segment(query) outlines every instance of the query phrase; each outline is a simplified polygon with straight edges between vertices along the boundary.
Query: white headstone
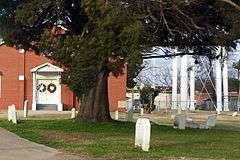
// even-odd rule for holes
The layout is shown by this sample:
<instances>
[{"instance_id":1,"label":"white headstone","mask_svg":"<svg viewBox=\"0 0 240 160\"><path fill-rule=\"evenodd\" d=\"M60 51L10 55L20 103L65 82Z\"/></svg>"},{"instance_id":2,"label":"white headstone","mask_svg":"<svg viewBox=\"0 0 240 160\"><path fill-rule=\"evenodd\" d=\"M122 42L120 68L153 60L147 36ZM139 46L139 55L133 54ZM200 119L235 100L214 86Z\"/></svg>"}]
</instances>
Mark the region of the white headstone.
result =
<instances>
[{"instance_id":1,"label":"white headstone","mask_svg":"<svg viewBox=\"0 0 240 160\"><path fill-rule=\"evenodd\" d=\"M11 117L12 119L11 115L11 111L12 107L11 109L12 106L8 106L8 121L11 121Z\"/></svg>"},{"instance_id":2,"label":"white headstone","mask_svg":"<svg viewBox=\"0 0 240 160\"><path fill-rule=\"evenodd\" d=\"M143 116L144 114L144 109L142 108L140 108L140 115Z\"/></svg>"},{"instance_id":3,"label":"white headstone","mask_svg":"<svg viewBox=\"0 0 240 160\"><path fill-rule=\"evenodd\" d=\"M15 109L15 105L12 105L8 106L8 121L11 121L12 119L12 113Z\"/></svg>"},{"instance_id":4,"label":"white headstone","mask_svg":"<svg viewBox=\"0 0 240 160\"><path fill-rule=\"evenodd\" d=\"M71 119L77 118L76 117L76 109L74 108L72 108L71 113Z\"/></svg>"},{"instance_id":5,"label":"white headstone","mask_svg":"<svg viewBox=\"0 0 240 160\"><path fill-rule=\"evenodd\" d=\"M141 147L143 151L149 151L150 143L151 127L151 125L149 119L145 118L139 118L137 121L135 131L135 147Z\"/></svg>"},{"instance_id":6,"label":"white headstone","mask_svg":"<svg viewBox=\"0 0 240 160\"><path fill-rule=\"evenodd\" d=\"M179 129L180 129L184 130L186 126L186 115L184 114L177 114L175 117L174 122L174 126L178 128Z\"/></svg>"},{"instance_id":7,"label":"white headstone","mask_svg":"<svg viewBox=\"0 0 240 160\"><path fill-rule=\"evenodd\" d=\"M119 116L119 113L117 109L115 112L115 120L118 120L119 118L118 114Z\"/></svg>"},{"instance_id":8,"label":"white headstone","mask_svg":"<svg viewBox=\"0 0 240 160\"><path fill-rule=\"evenodd\" d=\"M216 122L217 116L217 114L212 114L214 115L209 115L207 121L206 125L209 127L214 127Z\"/></svg>"},{"instance_id":9,"label":"white headstone","mask_svg":"<svg viewBox=\"0 0 240 160\"><path fill-rule=\"evenodd\" d=\"M231 115L234 117L238 116L237 115L237 112L235 112Z\"/></svg>"},{"instance_id":10,"label":"white headstone","mask_svg":"<svg viewBox=\"0 0 240 160\"><path fill-rule=\"evenodd\" d=\"M15 124L17 124L17 113L15 109L12 113L12 122Z\"/></svg>"},{"instance_id":11,"label":"white headstone","mask_svg":"<svg viewBox=\"0 0 240 160\"><path fill-rule=\"evenodd\" d=\"M12 121L13 123L17 124L17 114L15 105L12 105L8 106L8 121Z\"/></svg>"},{"instance_id":12,"label":"white headstone","mask_svg":"<svg viewBox=\"0 0 240 160\"><path fill-rule=\"evenodd\" d=\"M25 100L24 103L24 117L25 119L28 115L28 100Z\"/></svg>"}]
</instances>

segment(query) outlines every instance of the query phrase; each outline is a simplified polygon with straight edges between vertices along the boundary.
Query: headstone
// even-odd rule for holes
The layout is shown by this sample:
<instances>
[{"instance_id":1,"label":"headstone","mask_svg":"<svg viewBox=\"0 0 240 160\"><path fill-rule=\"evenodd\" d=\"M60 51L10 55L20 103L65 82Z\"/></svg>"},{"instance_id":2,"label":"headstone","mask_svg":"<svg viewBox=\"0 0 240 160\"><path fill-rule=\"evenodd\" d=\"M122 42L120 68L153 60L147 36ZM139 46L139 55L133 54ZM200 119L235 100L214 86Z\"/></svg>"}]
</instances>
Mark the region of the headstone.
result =
<instances>
[{"instance_id":1,"label":"headstone","mask_svg":"<svg viewBox=\"0 0 240 160\"><path fill-rule=\"evenodd\" d=\"M238 113L236 112L235 112L231 115L234 117L236 117Z\"/></svg>"},{"instance_id":2,"label":"headstone","mask_svg":"<svg viewBox=\"0 0 240 160\"><path fill-rule=\"evenodd\" d=\"M127 110L126 117L126 121L132 121L133 119L133 108L134 107L130 108Z\"/></svg>"},{"instance_id":3,"label":"headstone","mask_svg":"<svg viewBox=\"0 0 240 160\"><path fill-rule=\"evenodd\" d=\"M24 117L25 119L28 115L28 100L25 100L24 103Z\"/></svg>"},{"instance_id":4,"label":"headstone","mask_svg":"<svg viewBox=\"0 0 240 160\"><path fill-rule=\"evenodd\" d=\"M8 106L8 121L11 121L15 124L17 124L17 114L15 105L12 105Z\"/></svg>"},{"instance_id":5,"label":"headstone","mask_svg":"<svg viewBox=\"0 0 240 160\"><path fill-rule=\"evenodd\" d=\"M140 108L140 115L143 116L144 114L144 108Z\"/></svg>"},{"instance_id":6,"label":"headstone","mask_svg":"<svg viewBox=\"0 0 240 160\"><path fill-rule=\"evenodd\" d=\"M115 112L115 120L118 120L119 118L119 113L117 109Z\"/></svg>"},{"instance_id":7,"label":"headstone","mask_svg":"<svg viewBox=\"0 0 240 160\"><path fill-rule=\"evenodd\" d=\"M127 111L126 109L126 115L125 120L128 121L132 121L133 117L133 108L132 99L130 99L126 101L126 107Z\"/></svg>"},{"instance_id":8,"label":"headstone","mask_svg":"<svg viewBox=\"0 0 240 160\"><path fill-rule=\"evenodd\" d=\"M217 116L217 114L212 114L214 115L209 115L207 121L206 125L209 127L214 127L216 122Z\"/></svg>"},{"instance_id":9,"label":"headstone","mask_svg":"<svg viewBox=\"0 0 240 160\"><path fill-rule=\"evenodd\" d=\"M8 121L11 121L12 119L12 113L15 109L15 105L12 105L8 106Z\"/></svg>"},{"instance_id":10,"label":"headstone","mask_svg":"<svg viewBox=\"0 0 240 160\"><path fill-rule=\"evenodd\" d=\"M76 117L76 109L74 108L72 108L71 113L71 119L77 118Z\"/></svg>"},{"instance_id":11,"label":"headstone","mask_svg":"<svg viewBox=\"0 0 240 160\"><path fill-rule=\"evenodd\" d=\"M12 117L11 116L12 105L10 106L8 106L8 121L11 121Z\"/></svg>"},{"instance_id":12,"label":"headstone","mask_svg":"<svg viewBox=\"0 0 240 160\"><path fill-rule=\"evenodd\" d=\"M214 115L209 115L207 120L206 123L207 124L200 124L199 127L201 129L209 129L215 126L216 121L217 117L217 114L212 114Z\"/></svg>"},{"instance_id":13,"label":"headstone","mask_svg":"<svg viewBox=\"0 0 240 160\"><path fill-rule=\"evenodd\" d=\"M186 115L184 114L178 114L175 116L174 123L174 127L178 128L179 129L184 130L186 126Z\"/></svg>"},{"instance_id":14,"label":"headstone","mask_svg":"<svg viewBox=\"0 0 240 160\"><path fill-rule=\"evenodd\" d=\"M16 110L13 110L12 115L12 122L15 124L17 124L17 114Z\"/></svg>"},{"instance_id":15,"label":"headstone","mask_svg":"<svg viewBox=\"0 0 240 160\"><path fill-rule=\"evenodd\" d=\"M141 147L143 151L149 151L150 143L151 126L149 119L145 118L139 118L137 121L135 131L135 147Z\"/></svg>"}]
</instances>

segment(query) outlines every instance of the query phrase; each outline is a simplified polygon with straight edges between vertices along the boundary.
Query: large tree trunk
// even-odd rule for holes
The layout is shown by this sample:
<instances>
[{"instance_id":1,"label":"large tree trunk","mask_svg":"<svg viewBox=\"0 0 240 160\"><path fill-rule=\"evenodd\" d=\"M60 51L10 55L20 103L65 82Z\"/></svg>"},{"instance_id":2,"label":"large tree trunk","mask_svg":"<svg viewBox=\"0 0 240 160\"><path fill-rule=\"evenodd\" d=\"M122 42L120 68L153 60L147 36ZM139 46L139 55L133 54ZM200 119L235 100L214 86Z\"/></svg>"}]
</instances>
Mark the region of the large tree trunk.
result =
<instances>
[{"instance_id":1,"label":"large tree trunk","mask_svg":"<svg viewBox=\"0 0 240 160\"><path fill-rule=\"evenodd\" d=\"M105 69L104 69L99 73L97 82L95 86L91 89L90 90L87 94L82 97L81 103L80 110L78 114L77 119L82 120L103 122L104 121L112 121L109 110L108 90L108 81L109 71Z\"/></svg>"}]
</instances>

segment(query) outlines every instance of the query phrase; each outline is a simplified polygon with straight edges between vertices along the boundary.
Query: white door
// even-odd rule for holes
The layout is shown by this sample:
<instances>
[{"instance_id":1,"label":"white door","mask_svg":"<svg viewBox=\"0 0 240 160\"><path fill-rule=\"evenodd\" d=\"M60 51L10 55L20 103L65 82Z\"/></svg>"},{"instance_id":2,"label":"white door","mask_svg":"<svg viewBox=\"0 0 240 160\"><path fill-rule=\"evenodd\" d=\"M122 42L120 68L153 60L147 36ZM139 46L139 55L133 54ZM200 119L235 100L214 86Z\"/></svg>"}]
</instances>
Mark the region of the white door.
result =
<instances>
[{"instance_id":1,"label":"white door","mask_svg":"<svg viewBox=\"0 0 240 160\"><path fill-rule=\"evenodd\" d=\"M37 80L37 104L58 104L58 93L57 95L58 89L57 80L47 79L40 79L42 80Z\"/></svg>"}]
</instances>

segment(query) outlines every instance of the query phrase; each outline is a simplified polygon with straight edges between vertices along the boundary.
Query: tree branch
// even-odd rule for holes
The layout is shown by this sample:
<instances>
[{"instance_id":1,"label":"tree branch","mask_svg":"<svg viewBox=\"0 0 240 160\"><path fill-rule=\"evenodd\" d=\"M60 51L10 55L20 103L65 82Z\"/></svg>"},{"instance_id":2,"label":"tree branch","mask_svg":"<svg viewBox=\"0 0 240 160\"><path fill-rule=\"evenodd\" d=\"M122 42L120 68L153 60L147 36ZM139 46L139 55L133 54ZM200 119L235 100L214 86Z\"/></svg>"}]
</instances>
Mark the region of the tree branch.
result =
<instances>
[{"instance_id":1,"label":"tree branch","mask_svg":"<svg viewBox=\"0 0 240 160\"><path fill-rule=\"evenodd\" d=\"M236 9L240 11L240 6L232 1L230 0L219 0L219 1L227 3L231 5L236 8Z\"/></svg>"},{"instance_id":2,"label":"tree branch","mask_svg":"<svg viewBox=\"0 0 240 160\"><path fill-rule=\"evenodd\" d=\"M191 53L187 52L182 52L180 53L169 54L163 55L149 55L143 56L143 59L147 59L162 58L169 58L178 56L189 55L195 55L202 56L206 56L206 53L196 52L189 52Z\"/></svg>"}]
</instances>

